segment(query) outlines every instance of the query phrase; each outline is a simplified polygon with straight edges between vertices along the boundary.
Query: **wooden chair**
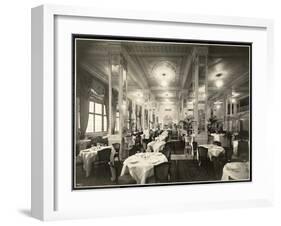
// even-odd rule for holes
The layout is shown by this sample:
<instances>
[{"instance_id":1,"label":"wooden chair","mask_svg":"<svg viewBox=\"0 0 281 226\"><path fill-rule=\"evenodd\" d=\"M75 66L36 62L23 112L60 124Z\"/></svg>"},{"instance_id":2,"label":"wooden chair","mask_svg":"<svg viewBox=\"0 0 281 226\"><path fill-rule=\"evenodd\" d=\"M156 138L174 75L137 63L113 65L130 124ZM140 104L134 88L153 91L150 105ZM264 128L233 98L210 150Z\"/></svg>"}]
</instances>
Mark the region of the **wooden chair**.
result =
<instances>
[{"instance_id":1,"label":"wooden chair","mask_svg":"<svg viewBox=\"0 0 281 226\"><path fill-rule=\"evenodd\" d=\"M133 146L132 148L128 150L129 154L128 152L129 156L135 155L137 153L138 149L136 146Z\"/></svg>"},{"instance_id":2,"label":"wooden chair","mask_svg":"<svg viewBox=\"0 0 281 226\"><path fill-rule=\"evenodd\" d=\"M199 146L198 148L199 160L199 166L206 167L208 166L209 159L208 158L208 149L204 147Z\"/></svg>"},{"instance_id":3,"label":"wooden chair","mask_svg":"<svg viewBox=\"0 0 281 226\"><path fill-rule=\"evenodd\" d=\"M249 144L247 140L240 140L238 143L238 148L237 150L238 158L244 161L248 161L249 159Z\"/></svg>"},{"instance_id":4,"label":"wooden chair","mask_svg":"<svg viewBox=\"0 0 281 226\"><path fill-rule=\"evenodd\" d=\"M136 184L137 182L132 178L130 174L125 174L127 175L119 176L117 180L117 184L122 185Z\"/></svg>"},{"instance_id":5,"label":"wooden chair","mask_svg":"<svg viewBox=\"0 0 281 226\"><path fill-rule=\"evenodd\" d=\"M97 156L97 161L93 162L95 169L99 169L102 166L106 167L110 161L111 152L111 148L105 148L105 149L98 151Z\"/></svg>"},{"instance_id":6,"label":"wooden chair","mask_svg":"<svg viewBox=\"0 0 281 226\"><path fill-rule=\"evenodd\" d=\"M154 166L154 175L155 183L164 183L169 181L170 166L170 162L164 162L160 164Z\"/></svg>"},{"instance_id":7,"label":"wooden chair","mask_svg":"<svg viewBox=\"0 0 281 226\"><path fill-rule=\"evenodd\" d=\"M170 141L169 141L165 143L164 149L169 149L173 151L175 147L174 144L174 142Z\"/></svg>"},{"instance_id":8,"label":"wooden chair","mask_svg":"<svg viewBox=\"0 0 281 226\"><path fill-rule=\"evenodd\" d=\"M198 149L198 143L195 141L192 142L193 154L193 158L196 158Z\"/></svg>"},{"instance_id":9,"label":"wooden chair","mask_svg":"<svg viewBox=\"0 0 281 226\"><path fill-rule=\"evenodd\" d=\"M132 176L128 174L121 176L118 177L118 176L120 172L118 170L118 166L117 168L116 164L112 164L110 161L109 164L111 171L111 180L114 181L115 181L115 183L119 185L123 185L136 184L136 181L131 177Z\"/></svg>"},{"instance_id":10,"label":"wooden chair","mask_svg":"<svg viewBox=\"0 0 281 226\"><path fill-rule=\"evenodd\" d=\"M222 176L223 170L223 168L227 161L226 159L226 155L224 153L220 153L218 157L213 157L212 160L215 176L218 181Z\"/></svg>"},{"instance_id":11,"label":"wooden chair","mask_svg":"<svg viewBox=\"0 0 281 226\"><path fill-rule=\"evenodd\" d=\"M228 147L223 147L225 150L225 155L226 161L230 162L232 160L233 152L232 148Z\"/></svg>"},{"instance_id":12,"label":"wooden chair","mask_svg":"<svg viewBox=\"0 0 281 226\"><path fill-rule=\"evenodd\" d=\"M147 179L147 183L167 183L169 181L170 171L170 162L165 162L154 166L154 176Z\"/></svg>"},{"instance_id":13,"label":"wooden chair","mask_svg":"<svg viewBox=\"0 0 281 226\"><path fill-rule=\"evenodd\" d=\"M175 145L174 153L177 154L184 154L185 145L184 141L180 140L178 141L176 141L174 145Z\"/></svg>"},{"instance_id":14,"label":"wooden chair","mask_svg":"<svg viewBox=\"0 0 281 226\"><path fill-rule=\"evenodd\" d=\"M119 162L120 160L120 148L121 144L119 143L113 143L112 145L115 150L114 160L117 156Z\"/></svg>"},{"instance_id":15,"label":"wooden chair","mask_svg":"<svg viewBox=\"0 0 281 226\"><path fill-rule=\"evenodd\" d=\"M164 148L161 152L164 154L169 162L171 161L171 150L168 148Z\"/></svg>"},{"instance_id":16,"label":"wooden chair","mask_svg":"<svg viewBox=\"0 0 281 226\"><path fill-rule=\"evenodd\" d=\"M174 139L178 139L178 134L177 130L172 130L171 134L171 138Z\"/></svg>"}]
</instances>

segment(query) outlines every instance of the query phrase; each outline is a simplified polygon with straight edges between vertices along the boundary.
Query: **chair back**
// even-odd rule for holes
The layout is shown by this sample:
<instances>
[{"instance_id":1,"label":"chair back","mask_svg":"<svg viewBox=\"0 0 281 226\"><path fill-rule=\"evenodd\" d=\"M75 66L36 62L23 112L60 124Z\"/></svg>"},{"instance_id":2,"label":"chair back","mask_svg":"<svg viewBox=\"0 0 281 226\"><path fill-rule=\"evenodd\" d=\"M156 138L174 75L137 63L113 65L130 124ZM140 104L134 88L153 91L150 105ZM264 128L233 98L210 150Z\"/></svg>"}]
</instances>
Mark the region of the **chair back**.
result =
<instances>
[{"instance_id":1,"label":"chair back","mask_svg":"<svg viewBox=\"0 0 281 226\"><path fill-rule=\"evenodd\" d=\"M217 157L213 157L212 159L213 167L217 181L218 180L222 177L223 172L223 168L227 161L226 158L225 154L222 151Z\"/></svg>"},{"instance_id":2,"label":"chair back","mask_svg":"<svg viewBox=\"0 0 281 226\"><path fill-rule=\"evenodd\" d=\"M80 148L79 144L76 143L75 155L78 156L80 152Z\"/></svg>"},{"instance_id":3,"label":"chair back","mask_svg":"<svg viewBox=\"0 0 281 226\"><path fill-rule=\"evenodd\" d=\"M170 167L170 163L169 162L166 162L159 164L155 166L154 167L154 172L155 182L158 183L168 182L169 171Z\"/></svg>"},{"instance_id":4,"label":"chair back","mask_svg":"<svg viewBox=\"0 0 281 226\"><path fill-rule=\"evenodd\" d=\"M165 145L164 149L167 149L174 150L175 146L174 147L174 142L170 141L169 141L165 143Z\"/></svg>"},{"instance_id":5,"label":"chair back","mask_svg":"<svg viewBox=\"0 0 281 226\"><path fill-rule=\"evenodd\" d=\"M172 139L178 139L178 134L177 130L172 130L171 135Z\"/></svg>"},{"instance_id":6,"label":"chair back","mask_svg":"<svg viewBox=\"0 0 281 226\"><path fill-rule=\"evenodd\" d=\"M198 147L198 143L195 141L192 142L193 150L196 151Z\"/></svg>"},{"instance_id":7,"label":"chair back","mask_svg":"<svg viewBox=\"0 0 281 226\"><path fill-rule=\"evenodd\" d=\"M93 146L97 146L97 144L101 144L107 146L108 144L108 140L107 138L103 138L100 136L96 136L98 137L93 137L92 136L91 141L89 145L90 147Z\"/></svg>"},{"instance_id":8,"label":"chair back","mask_svg":"<svg viewBox=\"0 0 281 226\"><path fill-rule=\"evenodd\" d=\"M180 140L178 141L176 141L175 144L175 153L179 154L183 154L184 152L185 145L184 141Z\"/></svg>"},{"instance_id":9,"label":"chair back","mask_svg":"<svg viewBox=\"0 0 281 226\"><path fill-rule=\"evenodd\" d=\"M111 148L108 148L98 151L97 155L98 157L98 161L101 162L110 162Z\"/></svg>"},{"instance_id":10,"label":"chair back","mask_svg":"<svg viewBox=\"0 0 281 226\"><path fill-rule=\"evenodd\" d=\"M239 153L237 153L239 158L244 158L242 159L246 161L249 160L249 145L248 141L242 140L238 142L238 148L237 152Z\"/></svg>"},{"instance_id":11,"label":"chair back","mask_svg":"<svg viewBox=\"0 0 281 226\"><path fill-rule=\"evenodd\" d=\"M137 146L141 144L141 136L138 134L137 133L135 140L135 145L137 145Z\"/></svg>"},{"instance_id":12,"label":"chair back","mask_svg":"<svg viewBox=\"0 0 281 226\"><path fill-rule=\"evenodd\" d=\"M208 149L204 147L199 146L198 148L199 160L204 161L206 161L208 158Z\"/></svg>"},{"instance_id":13,"label":"chair back","mask_svg":"<svg viewBox=\"0 0 281 226\"><path fill-rule=\"evenodd\" d=\"M128 150L129 152L129 156L135 155L137 153L138 149L136 146L134 146Z\"/></svg>"},{"instance_id":14,"label":"chair back","mask_svg":"<svg viewBox=\"0 0 281 226\"><path fill-rule=\"evenodd\" d=\"M161 152L163 153L169 162L170 162L171 158L171 149L169 148L164 148Z\"/></svg>"},{"instance_id":15,"label":"chair back","mask_svg":"<svg viewBox=\"0 0 281 226\"><path fill-rule=\"evenodd\" d=\"M119 153L120 147L120 143L113 143L112 145L116 152L117 153Z\"/></svg>"}]
</instances>

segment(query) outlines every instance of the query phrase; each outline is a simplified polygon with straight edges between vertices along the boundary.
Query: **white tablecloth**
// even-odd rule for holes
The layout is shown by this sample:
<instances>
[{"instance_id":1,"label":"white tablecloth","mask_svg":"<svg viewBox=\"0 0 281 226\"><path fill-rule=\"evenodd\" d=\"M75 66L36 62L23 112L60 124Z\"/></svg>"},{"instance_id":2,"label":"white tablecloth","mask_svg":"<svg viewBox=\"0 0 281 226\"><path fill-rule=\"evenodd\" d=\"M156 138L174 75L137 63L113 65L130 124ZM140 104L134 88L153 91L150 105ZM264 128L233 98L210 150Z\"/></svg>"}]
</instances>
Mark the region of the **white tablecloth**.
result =
<instances>
[{"instance_id":1,"label":"white tablecloth","mask_svg":"<svg viewBox=\"0 0 281 226\"><path fill-rule=\"evenodd\" d=\"M90 174L92 166L92 163L97 160L97 155L98 151L100 151L107 148L111 148L111 153L110 160L114 165L114 161L115 149L114 150L113 146L103 146L101 147L93 147L88 149L82 150L80 152L78 156L77 157L81 159L82 159L83 165L83 169L84 169L86 173L86 177L88 177Z\"/></svg>"},{"instance_id":2,"label":"white tablecloth","mask_svg":"<svg viewBox=\"0 0 281 226\"><path fill-rule=\"evenodd\" d=\"M249 166L249 162L230 162L232 163L228 163L224 166L223 171L222 179L220 180L227 181L231 178L235 180L244 180L249 179L249 174L250 170Z\"/></svg>"},{"instance_id":3,"label":"white tablecloth","mask_svg":"<svg viewBox=\"0 0 281 226\"><path fill-rule=\"evenodd\" d=\"M168 133L167 131L163 131L159 136L155 138L155 141L152 141L147 144L147 148L146 152L150 152L151 150L150 146L151 147L152 147L154 152L158 152L162 150L163 149L166 142L165 141L166 137L167 139Z\"/></svg>"},{"instance_id":4,"label":"white tablecloth","mask_svg":"<svg viewBox=\"0 0 281 226\"><path fill-rule=\"evenodd\" d=\"M151 146L154 152L158 152L162 150L164 147L166 142L164 141L153 141L148 143L146 152L151 152L151 148L150 148Z\"/></svg>"},{"instance_id":5,"label":"white tablecloth","mask_svg":"<svg viewBox=\"0 0 281 226\"><path fill-rule=\"evenodd\" d=\"M224 135L225 134L220 134L212 133L211 136L213 136L214 140L215 141L222 142L222 139L221 139Z\"/></svg>"},{"instance_id":6,"label":"white tablecloth","mask_svg":"<svg viewBox=\"0 0 281 226\"><path fill-rule=\"evenodd\" d=\"M168 131L163 131L159 136L155 138L155 140L160 141L164 141L168 136Z\"/></svg>"},{"instance_id":7,"label":"white tablecloth","mask_svg":"<svg viewBox=\"0 0 281 226\"><path fill-rule=\"evenodd\" d=\"M212 160L212 157L218 157L220 153L225 153L225 151L223 147L211 144L204 144L206 145L201 145L199 146L204 147L208 149L208 155L210 160Z\"/></svg>"},{"instance_id":8,"label":"white tablecloth","mask_svg":"<svg viewBox=\"0 0 281 226\"><path fill-rule=\"evenodd\" d=\"M132 156L131 156L124 161L121 173L120 177L121 176L122 176L129 173L136 181L139 184L145 184L147 178L153 176L154 174L154 166L164 162L168 161L166 157L161 153L157 153L154 152L150 153L138 153Z\"/></svg>"}]
</instances>

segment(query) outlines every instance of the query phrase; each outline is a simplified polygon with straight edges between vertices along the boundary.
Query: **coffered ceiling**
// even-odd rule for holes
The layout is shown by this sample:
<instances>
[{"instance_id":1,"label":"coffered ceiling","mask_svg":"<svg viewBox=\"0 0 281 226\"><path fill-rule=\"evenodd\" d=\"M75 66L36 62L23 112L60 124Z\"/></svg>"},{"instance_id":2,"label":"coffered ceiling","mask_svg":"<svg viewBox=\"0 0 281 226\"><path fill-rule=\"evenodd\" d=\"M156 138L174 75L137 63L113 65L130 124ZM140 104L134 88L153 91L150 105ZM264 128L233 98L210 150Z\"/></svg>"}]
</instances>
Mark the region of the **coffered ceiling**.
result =
<instances>
[{"instance_id":1,"label":"coffered ceiling","mask_svg":"<svg viewBox=\"0 0 281 226\"><path fill-rule=\"evenodd\" d=\"M77 55L78 63L82 65L87 65L88 70L100 78L103 77L104 81L108 81L109 67L109 53L118 45L128 65L128 91L132 94L138 92L148 93L158 101L168 100L172 102L177 102L180 92L188 90L191 78L190 73L191 58L195 45L185 44L177 44L158 42L131 42L88 40L77 40ZM241 95L249 92L249 49L244 47L208 46L208 81L209 99L219 98L222 93L227 89L233 90ZM216 85L217 80L221 80L223 84L219 89Z\"/></svg>"}]
</instances>

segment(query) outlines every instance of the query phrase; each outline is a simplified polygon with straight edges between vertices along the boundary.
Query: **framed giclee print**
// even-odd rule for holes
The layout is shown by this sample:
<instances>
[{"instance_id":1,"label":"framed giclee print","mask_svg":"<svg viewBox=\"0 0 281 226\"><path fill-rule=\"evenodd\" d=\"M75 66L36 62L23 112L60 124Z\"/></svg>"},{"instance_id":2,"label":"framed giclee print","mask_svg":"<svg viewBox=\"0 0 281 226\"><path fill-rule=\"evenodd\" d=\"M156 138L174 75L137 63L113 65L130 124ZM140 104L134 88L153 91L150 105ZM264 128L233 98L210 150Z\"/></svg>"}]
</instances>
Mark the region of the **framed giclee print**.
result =
<instances>
[{"instance_id":1,"label":"framed giclee print","mask_svg":"<svg viewBox=\"0 0 281 226\"><path fill-rule=\"evenodd\" d=\"M267 149L266 105L270 96L270 83L272 55L272 21L258 19L180 15L119 12L80 8L51 6L39 6L32 10L32 216L45 220L67 218L90 217L172 211L184 211L190 208L240 207L271 204L272 200L272 178L268 177L272 169L271 150ZM117 203L120 208L116 209L112 202ZM268 90L259 94L258 90Z\"/></svg>"}]
</instances>

